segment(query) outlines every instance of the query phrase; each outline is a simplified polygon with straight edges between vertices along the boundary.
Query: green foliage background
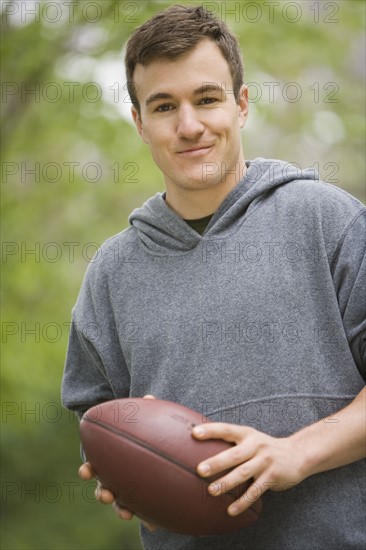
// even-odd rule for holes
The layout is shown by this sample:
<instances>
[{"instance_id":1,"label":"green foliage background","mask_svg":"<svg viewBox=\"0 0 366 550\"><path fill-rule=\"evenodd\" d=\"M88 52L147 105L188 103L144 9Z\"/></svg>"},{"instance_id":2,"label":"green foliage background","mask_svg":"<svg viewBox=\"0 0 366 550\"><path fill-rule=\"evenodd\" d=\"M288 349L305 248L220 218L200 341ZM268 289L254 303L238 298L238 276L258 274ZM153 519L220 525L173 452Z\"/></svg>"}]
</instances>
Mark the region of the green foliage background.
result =
<instances>
[{"instance_id":1,"label":"green foliage background","mask_svg":"<svg viewBox=\"0 0 366 550\"><path fill-rule=\"evenodd\" d=\"M137 522L119 522L110 509L93 502L93 483L81 483L76 475L79 461L77 420L60 406L60 388L71 310L87 266L99 243L126 227L129 212L163 187L162 179L125 113L129 106L124 85L122 48L132 30L154 13L173 2L97 0L64 3L38 2L38 13L31 14L34 1L2 1L2 242L2 532L1 549L24 549L139 549ZM251 115L242 137L246 159L260 156L298 162L301 167L317 166L321 176L365 201L364 52L365 2L359 1L318 2L305 0L296 2L200 2L225 19L241 41L251 98Z\"/></svg>"}]
</instances>

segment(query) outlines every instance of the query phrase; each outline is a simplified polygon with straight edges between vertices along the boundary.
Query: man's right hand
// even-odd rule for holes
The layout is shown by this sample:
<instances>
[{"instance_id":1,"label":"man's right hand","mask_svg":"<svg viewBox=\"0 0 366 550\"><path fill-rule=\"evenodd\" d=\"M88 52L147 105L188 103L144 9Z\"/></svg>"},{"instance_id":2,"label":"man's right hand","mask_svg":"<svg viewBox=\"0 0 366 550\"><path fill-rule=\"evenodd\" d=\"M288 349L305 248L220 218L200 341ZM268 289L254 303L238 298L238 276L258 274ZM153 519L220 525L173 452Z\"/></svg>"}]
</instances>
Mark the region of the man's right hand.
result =
<instances>
[{"instance_id":1,"label":"man's right hand","mask_svg":"<svg viewBox=\"0 0 366 550\"><path fill-rule=\"evenodd\" d=\"M95 492L95 499L104 504L112 504L115 511L120 518L127 521L131 520L135 515L127 509L123 508L118 505L112 492L102 487L101 483L97 480L97 486ZM81 479L85 481L90 481L95 475L89 461L80 466L78 473ZM151 532L156 530L156 526L147 522L141 520L141 523ZM154 397L150 395L147 395L143 398L150 399L154 399Z\"/></svg>"},{"instance_id":2,"label":"man's right hand","mask_svg":"<svg viewBox=\"0 0 366 550\"><path fill-rule=\"evenodd\" d=\"M114 495L108 490L102 487L101 483L97 480L97 486L95 492L95 499L104 504L112 504L118 516L122 519L126 520L130 520L133 518L133 514L129 510L122 508L116 503ZM79 475L84 481L88 481L95 477L95 474L89 462L86 462L80 466L79 471Z\"/></svg>"}]
</instances>

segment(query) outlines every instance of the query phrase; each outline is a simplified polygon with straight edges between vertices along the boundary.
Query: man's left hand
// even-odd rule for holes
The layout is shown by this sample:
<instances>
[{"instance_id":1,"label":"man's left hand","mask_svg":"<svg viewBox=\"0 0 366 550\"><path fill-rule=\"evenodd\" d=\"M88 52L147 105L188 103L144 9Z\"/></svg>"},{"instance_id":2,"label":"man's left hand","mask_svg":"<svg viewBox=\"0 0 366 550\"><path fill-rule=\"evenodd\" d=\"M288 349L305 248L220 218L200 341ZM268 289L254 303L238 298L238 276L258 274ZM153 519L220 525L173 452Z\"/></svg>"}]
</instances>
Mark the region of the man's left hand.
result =
<instances>
[{"instance_id":1,"label":"man's left hand","mask_svg":"<svg viewBox=\"0 0 366 550\"><path fill-rule=\"evenodd\" d=\"M209 423L196 426L193 430L193 435L199 440L212 439L222 439L236 444L231 448L205 460L197 466L197 472L203 477L209 477L231 468L231 471L211 484L208 489L213 496L217 496L230 490L248 480L253 479L252 483L241 497L229 506L228 511L229 515L236 515L243 512L259 499L264 492L269 489L280 491L294 486L301 482L306 476L302 475L303 456L290 437L282 438L275 438L249 427L224 423Z\"/></svg>"}]
</instances>

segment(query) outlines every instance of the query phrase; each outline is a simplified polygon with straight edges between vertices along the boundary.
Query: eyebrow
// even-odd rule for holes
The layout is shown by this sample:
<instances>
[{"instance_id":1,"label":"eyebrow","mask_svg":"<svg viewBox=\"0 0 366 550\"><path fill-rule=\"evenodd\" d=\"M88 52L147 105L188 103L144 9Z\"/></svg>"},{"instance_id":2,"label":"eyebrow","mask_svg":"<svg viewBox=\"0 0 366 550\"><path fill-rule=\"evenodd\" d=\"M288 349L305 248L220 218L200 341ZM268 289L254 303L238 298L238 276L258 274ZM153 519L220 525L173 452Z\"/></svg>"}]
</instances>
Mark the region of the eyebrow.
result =
<instances>
[{"instance_id":1,"label":"eyebrow","mask_svg":"<svg viewBox=\"0 0 366 550\"><path fill-rule=\"evenodd\" d=\"M201 86L195 90L194 89L193 95L201 95L208 92L219 92L225 98L225 91L223 87L217 84L213 83L206 83ZM158 92L150 95L145 101L145 105L147 106L151 103L163 99L172 99L173 95L166 92Z\"/></svg>"}]
</instances>

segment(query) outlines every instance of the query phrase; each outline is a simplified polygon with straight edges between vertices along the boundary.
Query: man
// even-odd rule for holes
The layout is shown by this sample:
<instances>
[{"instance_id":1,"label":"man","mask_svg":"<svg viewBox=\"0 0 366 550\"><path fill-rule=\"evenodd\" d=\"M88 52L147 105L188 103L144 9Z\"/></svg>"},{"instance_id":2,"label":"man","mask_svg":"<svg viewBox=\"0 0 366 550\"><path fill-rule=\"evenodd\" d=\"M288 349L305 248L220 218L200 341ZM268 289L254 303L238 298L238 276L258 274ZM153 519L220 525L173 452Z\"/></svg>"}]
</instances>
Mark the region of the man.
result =
<instances>
[{"instance_id":1,"label":"man","mask_svg":"<svg viewBox=\"0 0 366 550\"><path fill-rule=\"evenodd\" d=\"M73 323L63 383L63 404L81 414L93 404L120 397L149 395L174 401L203 412L213 421L194 430L197 439L218 438L235 443L231 449L197 466L200 476L217 474L216 497L245 480L254 479L250 489L228 509L228 514L240 514L262 495L265 508L256 525L221 537L189 537L142 525L141 539L146 549L315 549L364 548L366 543L362 503L362 483L365 431L366 324L365 284L366 208L349 194L319 181L311 171L301 171L281 161L245 161L239 136L248 115L248 99L237 42L223 23L201 8L173 6L153 17L133 34L127 46L126 63L133 119L164 178L166 193L158 193L130 215L130 227L104 243L96 260L90 264L73 314ZM88 464L79 471L86 480L93 475ZM112 503L112 494L102 489L100 500ZM133 517L127 510L116 510L123 520ZM230 474L219 474L230 467Z\"/></svg>"}]
</instances>

